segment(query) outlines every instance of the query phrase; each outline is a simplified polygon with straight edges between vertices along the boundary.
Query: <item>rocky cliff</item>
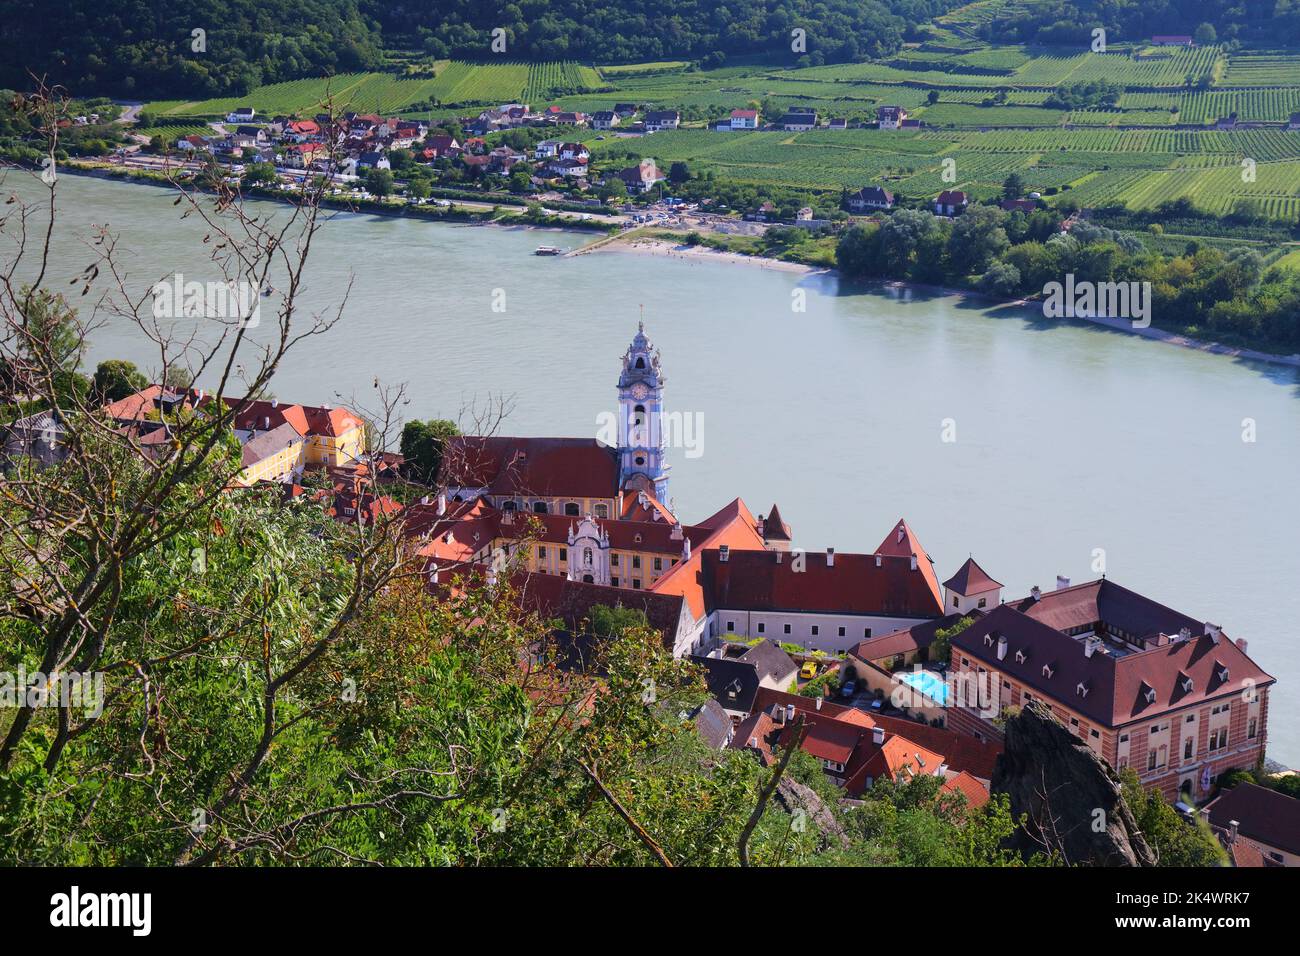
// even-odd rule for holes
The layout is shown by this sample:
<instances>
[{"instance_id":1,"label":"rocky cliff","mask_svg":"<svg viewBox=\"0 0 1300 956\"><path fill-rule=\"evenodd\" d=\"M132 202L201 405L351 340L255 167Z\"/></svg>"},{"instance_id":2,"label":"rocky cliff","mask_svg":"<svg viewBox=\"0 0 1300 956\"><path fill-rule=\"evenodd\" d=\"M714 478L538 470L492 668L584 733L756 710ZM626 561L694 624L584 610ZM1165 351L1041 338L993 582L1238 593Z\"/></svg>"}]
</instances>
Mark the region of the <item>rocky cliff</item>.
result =
<instances>
[{"instance_id":1,"label":"rocky cliff","mask_svg":"<svg viewBox=\"0 0 1300 956\"><path fill-rule=\"evenodd\" d=\"M1006 723L1004 753L997 759L990 791L1008 793L1014 817L1027 816L1011 841L1012 847L1023 854L1053 851L1069 864L1100 866L1155 866L1155 856L1122 798L1119 776L1098 756L1060 724L1042 704L1035 702Z\"/></svg>"}]
</instances>

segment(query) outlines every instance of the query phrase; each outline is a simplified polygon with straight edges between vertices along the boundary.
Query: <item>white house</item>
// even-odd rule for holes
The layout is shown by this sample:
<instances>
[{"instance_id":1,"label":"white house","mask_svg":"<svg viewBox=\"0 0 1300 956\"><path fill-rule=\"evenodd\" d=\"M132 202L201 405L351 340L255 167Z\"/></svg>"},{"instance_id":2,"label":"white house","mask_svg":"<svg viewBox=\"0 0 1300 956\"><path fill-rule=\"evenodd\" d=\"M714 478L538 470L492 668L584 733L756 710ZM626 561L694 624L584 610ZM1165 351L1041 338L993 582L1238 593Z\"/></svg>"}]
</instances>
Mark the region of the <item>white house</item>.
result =
<instances>
[{"instance_id":1,"label":"white house","mask_svg":"<svg viewBox=\"0 0 1300 956\"><path fill-rule=\"evenodd\" d=\"M759 113L757 110L739 109L731 111L730 118L730 130L752 130L757 129L759 120Z\"/></svg>"}]
</instances>

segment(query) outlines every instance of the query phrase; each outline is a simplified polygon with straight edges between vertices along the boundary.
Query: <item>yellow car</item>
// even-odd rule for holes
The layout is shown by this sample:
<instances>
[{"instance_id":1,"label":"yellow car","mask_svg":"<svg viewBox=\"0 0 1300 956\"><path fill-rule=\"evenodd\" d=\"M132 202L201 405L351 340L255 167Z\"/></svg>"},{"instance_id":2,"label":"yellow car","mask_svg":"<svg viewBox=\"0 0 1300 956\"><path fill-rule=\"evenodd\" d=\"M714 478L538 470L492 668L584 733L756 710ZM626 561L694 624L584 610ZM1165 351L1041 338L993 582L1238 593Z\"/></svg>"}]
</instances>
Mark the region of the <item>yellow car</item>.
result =
<instances>
[{"instance_id":1,"label":"yellow car","mask_svg":"<svg viewBox=\"0 0 1300 956\"><path fill-rule=\"evenodd\" d=\"M809 661L804 663L800 671L800 677L804 679L811 679L817 676L817 666L815 662Z\"/></svg>"}]
</instances>

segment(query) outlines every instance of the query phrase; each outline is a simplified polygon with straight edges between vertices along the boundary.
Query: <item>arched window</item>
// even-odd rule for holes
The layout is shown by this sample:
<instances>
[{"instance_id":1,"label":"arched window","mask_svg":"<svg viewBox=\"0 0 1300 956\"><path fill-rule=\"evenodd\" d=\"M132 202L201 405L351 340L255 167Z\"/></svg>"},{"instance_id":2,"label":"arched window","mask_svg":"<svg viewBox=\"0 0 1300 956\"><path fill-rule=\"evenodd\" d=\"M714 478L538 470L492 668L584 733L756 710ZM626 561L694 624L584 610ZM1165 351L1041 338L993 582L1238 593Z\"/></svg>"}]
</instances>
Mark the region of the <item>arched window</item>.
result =
<instances>
[{"instance_id":1,"label":"arched window","mask_svg":"<svg viewBox=\"0 0 1300 956\"><path fill-rule=\"evenodd\" d=\"M579 516L580 512L579 505L573 502L569 502L565 504L565 515L570 516Z\"/></svg>"},{"instance_id":2,"label":"arched window","mask_svg":"<svg viewBox=\"0 0 1300 956\"><path fill-rule=\"evenodd\" d=\"M506 512L515 512L517 509L517 503L512 500L507 500L502 503L502 510Z\"/></svg>"},{"instance_id":3,"label":"arched window","mask_svg":"<svg viewBox=\"0 0 1300 956\"><path fill-rule=\"evenodd\" d=\"M536 501L533 505L533 512L539 514L548 514L548 507L545 501Z\"/></svg>"},{"instance_id":4,"label":"arched window","mask_svg":"<svg viewBox=\"0 0 1300 956\"><path fill-rule=\"evenodd\" d=\"M594 583L594 577L590 574L584 574L582 580L586 583Z\"/></svg>"},{"instance_id":5,"label":"arched window","mask_svg":"<svg viewBox=\"0 0 1300 956\"><path fill-rule=\"evenodd\" d=\"M644 357L638 357L635 364L635 368L639 369L643 369L646 367Z\"/></svg>"},{"instance_id":6,"label":"arched window","mask_svg":"<svg viewBox=\"0 0 1300 956\"><path fill-rule=\"evenodd\" d=\"M633 426L641 426L645 421L644 417L646 410L645 405L637 404L633 410Z\"/></svg>"},{"instance_id":7,"label":"arched window","mask_svg":"<svg viewBox=\"0 0 1300 956\"><path fill-rule=\"evenodd\" d=\"M596 504L594 509L595 517L604 519L608 517L608 506L604 504Z\"/></svg>"}]
</instances>

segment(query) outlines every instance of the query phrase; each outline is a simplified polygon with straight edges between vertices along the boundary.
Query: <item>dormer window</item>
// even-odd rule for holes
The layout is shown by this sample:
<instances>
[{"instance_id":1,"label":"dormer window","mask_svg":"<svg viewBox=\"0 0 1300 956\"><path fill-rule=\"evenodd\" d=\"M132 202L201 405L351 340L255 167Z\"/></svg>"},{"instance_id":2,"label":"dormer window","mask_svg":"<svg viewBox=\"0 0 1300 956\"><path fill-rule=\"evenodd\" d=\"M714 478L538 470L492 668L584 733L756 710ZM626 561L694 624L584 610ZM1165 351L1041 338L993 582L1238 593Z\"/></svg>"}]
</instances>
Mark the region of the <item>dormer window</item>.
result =
<instances>
[{"instance_id":1,"label":"dormer window","mask_svg":"<svg viewBox=\"0 0 1300 956\"><path fill-rule=\"evenodd\" d=\"M1155 689L1146 685L1143 695L1147 703L1155 703L1157 695Z\"/></svg>"},{"instance_id":2,"label":"dormer window","mask_svg":"<svg viewBox=\"0 0 1300 956\"><path fill-rule=\"evenodd\" d=\"M992 633L989 633L984 636L984 644L987 646L993 646L994 640Z\"/></svg>"},{"instance_id":3,"label":"dormer window","mask_svg":"<svg viewBox=\"0 0 1300 956\"><path fill-rule=\"evenodd\" d=\"M1216 662L1216 672L1217 678L1220 683L1227 683L1229 676L1229 669L1226 665Z\"/></svg>"},{"instance_id":4,"label":"dormer window","mask_svg":"<svg viewBox=\"0 0 1300 956\"><path fill-rule=\"evenodd\" d=\"M1054 675L1054 667L1050 664L1045 664L1042 669L1042 676L1049 679Z\"/></svg>"},{"instance_id":5,"label":"dormer window","mask_svg":"<svg viewBox=\"0 0 1300 956\"><path fill-rule=\"evenodd\" d=\"M1015 658L1017 663L1022 664L1027 660L1027 656L1022 648L1016 652Z\"/></svg>"},{"instance_id":6,"label":"dormer window","mask_svg":"<svg viewBox=\"0 0 1300 956\"><path fill-rule=\"evenodd\" d=\"M1077 684L1076 691L1079 697L1086 698L1090 689L1089 684L1086 682L1082 681Z\"/></svg>"},{"instance_id":7,"label":"dormer window","mask_svg":"<svg viewBox=\"0 0 1300 956\"><path fill-rule=\"evenodd\" d=\"M1184 693L1191 693L1194 687L1194 683L1190 676L1184 675L1181 681L1181 686Z\"/></svg>"}]
</instances>

